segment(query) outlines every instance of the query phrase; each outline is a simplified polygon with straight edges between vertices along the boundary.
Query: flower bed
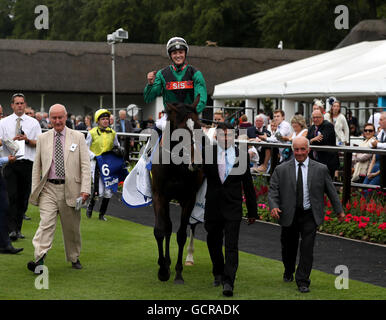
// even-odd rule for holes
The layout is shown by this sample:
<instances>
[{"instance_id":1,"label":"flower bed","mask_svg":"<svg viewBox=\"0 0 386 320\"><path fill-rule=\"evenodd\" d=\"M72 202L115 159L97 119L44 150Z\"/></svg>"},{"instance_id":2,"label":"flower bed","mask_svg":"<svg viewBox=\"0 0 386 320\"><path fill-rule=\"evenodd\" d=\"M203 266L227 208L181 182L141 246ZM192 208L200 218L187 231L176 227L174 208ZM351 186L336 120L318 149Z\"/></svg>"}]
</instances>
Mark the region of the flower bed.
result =
<instances>
[{"instance_id":1,"label":"flower bed","mask_svg":"<svg viewBox=\"0 0 386 320\"><path fill-rule=\"evenodd\" d=\"M357 191L352 193L350 202L343 206L346 216L344 221L340 223L337 219L335 213L332 208L331 203L325 195L325 214L324 223L317 228L321 232L337 235L344 237L378 243L382 244L386 244L386 214L385 199L386 193L379 190L373 190L369 189L361 192ZM268 205L268 181L266 177L261 176L257 176L254 181L258 206L258 214L260 220L277 223L275 219L271 217ZM244 214L246 214L246 208L244 204Z\"/></svg>"}]
</instances>

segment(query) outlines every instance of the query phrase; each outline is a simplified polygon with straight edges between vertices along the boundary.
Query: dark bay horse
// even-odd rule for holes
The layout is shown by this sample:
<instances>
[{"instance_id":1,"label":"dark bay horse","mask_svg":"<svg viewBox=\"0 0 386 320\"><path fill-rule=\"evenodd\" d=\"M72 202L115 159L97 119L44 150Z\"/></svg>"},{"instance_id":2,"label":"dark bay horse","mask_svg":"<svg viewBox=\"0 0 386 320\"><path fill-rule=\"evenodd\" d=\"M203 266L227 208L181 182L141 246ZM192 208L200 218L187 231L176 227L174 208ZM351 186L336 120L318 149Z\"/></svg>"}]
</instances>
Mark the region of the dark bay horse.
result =
<instances>
[{"instance_id":1,"label":"dark bay horse","mask_svg":"<svg viewBox=\"0 0 386 320\"><path fill-rule=\"evenodd\" d=\"M180 149L180 153L189 153L189 163L176 164L171 160L169 164L162 163L162 152L166 152L173 156L173 149L180 141L166 141L165 139L173 140L164 133L162 139L162 144L157 155L159 161L153 163L151 171L152 175L152 185L153 205L155 213L155 218L154 235L157 242L159 255L158 262L159 266L158 277L160 281L167 281L170 277L170 266L171 262L169 249L172 230L172 224L169 213L169 202L174 199L179 202L181 209L180 225L177 234L178 252L178 256L175 268L176 273L174 282L178 284L184 283L182 275L183 265L182 261L183 257L183 252L187 237L187 227L191 213L195 204L196 194L202 183L203 179L203 171L201 166L194 164L194 142L193 129L201 129L201 124L198 118L196 107L200 97L198 97L192 105L182 104L183 103L167 104L166 110L170 124L170 132L171 136L177 129L185 129L190 138L189 143L185 145L186 148ZM163 245L165 239L165 248Z\"/></svg>"}]
</instances>

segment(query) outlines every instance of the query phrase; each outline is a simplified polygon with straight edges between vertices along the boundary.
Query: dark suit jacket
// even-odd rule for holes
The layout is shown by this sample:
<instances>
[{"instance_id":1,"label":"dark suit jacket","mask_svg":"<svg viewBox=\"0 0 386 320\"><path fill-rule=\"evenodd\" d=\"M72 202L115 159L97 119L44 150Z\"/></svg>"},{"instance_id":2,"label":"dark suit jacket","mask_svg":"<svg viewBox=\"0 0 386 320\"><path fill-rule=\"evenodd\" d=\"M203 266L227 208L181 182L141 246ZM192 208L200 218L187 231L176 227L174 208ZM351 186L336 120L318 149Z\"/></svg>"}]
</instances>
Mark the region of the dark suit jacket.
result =
<instances>
[{"instance_id":1,"label":"dark suit jacket","mask_svg":"<svg viewBox=\"0 0 386 320\"><path fill-rule=\"evenodd\" d=\"M271 133L264 125L263 128L261 131L257 130L258 129L254 126L252 126L247 128L247 134L248 138L255 138L259 135L263 135L265 133L269 138L271 135Z\"/></svg>"},{"instance_id":2,"label":"dark suit jacket","mask_svg":"<svg viewBox=\"0 0 386 320\"><path fill-rule=\"evenodd\" d=\"M205 220L220 220L224 218L228 220L241 220L242 216L242 186L246 199L246 203L248 211L248 217L253 217L257 218L257 213L256 194L254 188L251 174L249 168L249 157L247 154L247 160L246 171L241 175L232 175L232 170L222 185L218 172L217 155L217 146L214 146L213 154L214 158L213 164L204 164L204 170L207 180L207 188L205 210ZM236 148L236 158L239 154L238 148ZM238 166L236 161L234 168Z\"/></svg>"},{"instance_id":3,"label":"dark suit jacket","mask_svg":"<svg viewBox=\"0 0 386 320\"><path fill-rule=\"evenodd\" d=\"M291 225L295 215L296 201L296 177L295 160L293 159L276 167L270 180L270 184L268 196L269 205L270 209L278 208L282 211L280 215L279 223L286 227ZM336 214L344 212L338 195L334 186L328 170L325 165L310 159L309 163L307 181L312 211L316 224L319 225L324 221L324 193L326 192L330 200Z\"/></svg>"},{"instance_id":4,"label":"dark suit jacket","mask_svg":"<svg viewBox=\"0 0 386 320\"><path fill-rule=\"evenodd\" d=\"M133 129L131 121L127 120L125 120L125 130L124 132L128 133L133 132ZM116 132L123 132L121 125L120 120L117 120L116 125Z\"/></svg>"},{"instance_id":5,"label":"dark suit jacket","mask_svg":"<svg viewBox=\"0 0 386 320\"><path fill-rule=\"evenodd\" d=\"M334 126L333 124L326 120L324 120L321 126L319 126L318 130L323 136L323 140L320 142L313 142L312 145L321 146L336 146L336 138ZM337 152L317 151L317 159L314 159L312 150L310 153L310 158L326 165L331 170L337 170L339 167L339 157ZM315 137L315 125L312 125L308 130L307 139L311 139Z\"/></svg>"}]
</instances>

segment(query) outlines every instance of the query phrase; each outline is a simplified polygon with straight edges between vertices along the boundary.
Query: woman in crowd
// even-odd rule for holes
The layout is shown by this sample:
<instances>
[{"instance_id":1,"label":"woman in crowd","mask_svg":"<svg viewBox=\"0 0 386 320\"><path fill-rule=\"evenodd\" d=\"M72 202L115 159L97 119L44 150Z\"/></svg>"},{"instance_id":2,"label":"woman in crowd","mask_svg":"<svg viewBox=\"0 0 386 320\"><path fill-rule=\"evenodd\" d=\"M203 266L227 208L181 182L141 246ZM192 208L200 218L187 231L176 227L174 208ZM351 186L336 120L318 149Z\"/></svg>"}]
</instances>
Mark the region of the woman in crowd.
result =
<instances>
[{"instance_id":1,"label":"woman in crowd","mask_svg":"<svg viewBox=\"0 0 386 320\"><path fill-rule=\"evenodd\" d=\"M335 131L336 135L336 145L348 145L349 143L349 134L350 132L347 121L345 117L341 112L341 104L337 99L333 104L329 112L326 113L324 117L327 121L331 122L334 126Z\"/></svg>"},{"instance_id":2,"label":"woman in crowd","mask_svg":"<svg viewBox=\"0 0 386 320\"><path fill-rule=\"evenodd\" d=\"M354 166L354 170L351 181L354 182L362 183L366 177L370 163L372 158L372 154L362 153L353 153L352 162ZM370 123L365 123L363 132L364 140L360 143L359 147L367 148L371 148L371 142L374 138L375 134L375 129L374 125Z\"/></svg>"},{"instance_id":3,"label":"woman in crowd","mask_svg":"<svg viewBox=\"0 0 386 320\"><path fill-rule=\"evenodd\" d=\"M294 116L293 116L291 120L291 125L293 129L293 132L291 136L283 137L282 138L283 141L287 141L292 142L292 141L295 137L302 136L307 137L308 130L307 127L306 122L303 116L299 114Z\"/></svg>"}]
</instances>

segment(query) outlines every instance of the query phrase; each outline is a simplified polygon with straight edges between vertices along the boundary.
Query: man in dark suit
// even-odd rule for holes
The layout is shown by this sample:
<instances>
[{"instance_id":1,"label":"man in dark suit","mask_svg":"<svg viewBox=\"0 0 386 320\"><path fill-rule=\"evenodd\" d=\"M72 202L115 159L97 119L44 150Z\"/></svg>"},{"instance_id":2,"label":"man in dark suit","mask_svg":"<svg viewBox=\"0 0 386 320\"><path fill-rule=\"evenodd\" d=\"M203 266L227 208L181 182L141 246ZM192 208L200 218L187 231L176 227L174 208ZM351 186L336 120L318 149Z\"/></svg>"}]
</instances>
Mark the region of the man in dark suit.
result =
<instances>
[{"instance_id":1,"label":"man in dark suit","mask_svg":"<svg viewBox=\"0 0 386 320\"><path fill-rule=\"evenodd\" d=\"M129 121L126 117L126 110L122 109L120 110L119 111L119 118L116 123L116 132L124 132L129 133L133 132L133 129L131 121ZM130 147L131 149L134 145L134 139L131 137L126 137L122 136L118 138L120 143L124 148L125 152L124 153L124 157L125 161L129 161Z\"/></svg>"},{"instance_id":2,"label":"man in dark suit","mask_svg":"<svg viewBox=\"0 0 386 320\"><path fill-rule=\"evenodd\" d=\"M0 253L9 254L15 254L22 251L24 248L17 248L17 249L12 246L11 240L8 233L8 225L7 212L9 208L8 195L6 187L6 183L2 175L2 166L8 162L15 162L17 157L10 155L8 157L4 157L0 158ZM0 143L1 146L1 140Z\"/></svg>"},{"instance_id":3,"label":"man in dark suit","mask_svg":"<svg viewBox=\"0 0 386 320\"><path fill-rule=\"evenodd\" d=\"M248 211L249 223L254 223L257 216L256 196L249 168L249 160L247 150L240 150L234 146L234 131L230 124L220 123L217 128L216 134L218 145L213 147L213 162L204 164L204 170L207 180L207 188L204 220L207 233L207 243L213 266L214 286L219 286L223 281L223 295L232 297L235 278L238 265L238 244L239 232L242 215L242 185L245 194L247 207ZM224 236L225 238L225 263L222 248ZM239 157L241 153L246 158ZM239 156L238 164L236 161Z\"/></svg>"},{"instance_id":4,"label":"man in dark suit","mask_svg":"<svg viewBox=\"0 0 386 320\"><path fill-rule=\"evenodd\" d=\"M304 137L296 137L293 141L292 148L295 158L276 167L270 181L268 199L272 217L277 218L282 227L281 234L282 260L285 268L283 280L289 282L293 281L293 274L295 270L296 258L299 245L299 235L301 236L300 249L300 259L296 271L295 278L299 291L303 293L309 292L310 281L309 277L312 269L314 244L317 228L324 220L324 192L326 192L340 221L343 221L345 215L335 188L326 166L308 158L309 149L309 141ZM296 190L294 194L291 190Z\"/></svg>"},{"instance_id":5,"label":"man in dark suit","mask_svg":"<svg viewBox=\"0 0 386 320\"><path fill-rule=\"evenodd\" d=\"M336 139L334 125L328 121L324 119L322 114L319 109L312 112L312 119L314 123L308 130L307 138L310 142L311 145L322 146L336 146ZM312 151L310 154L310 158L326 165L328 168L331 178L333 178L337 169L338 171L339 165L339 157L337 151Z\"/></svg>"}]
</instances>

